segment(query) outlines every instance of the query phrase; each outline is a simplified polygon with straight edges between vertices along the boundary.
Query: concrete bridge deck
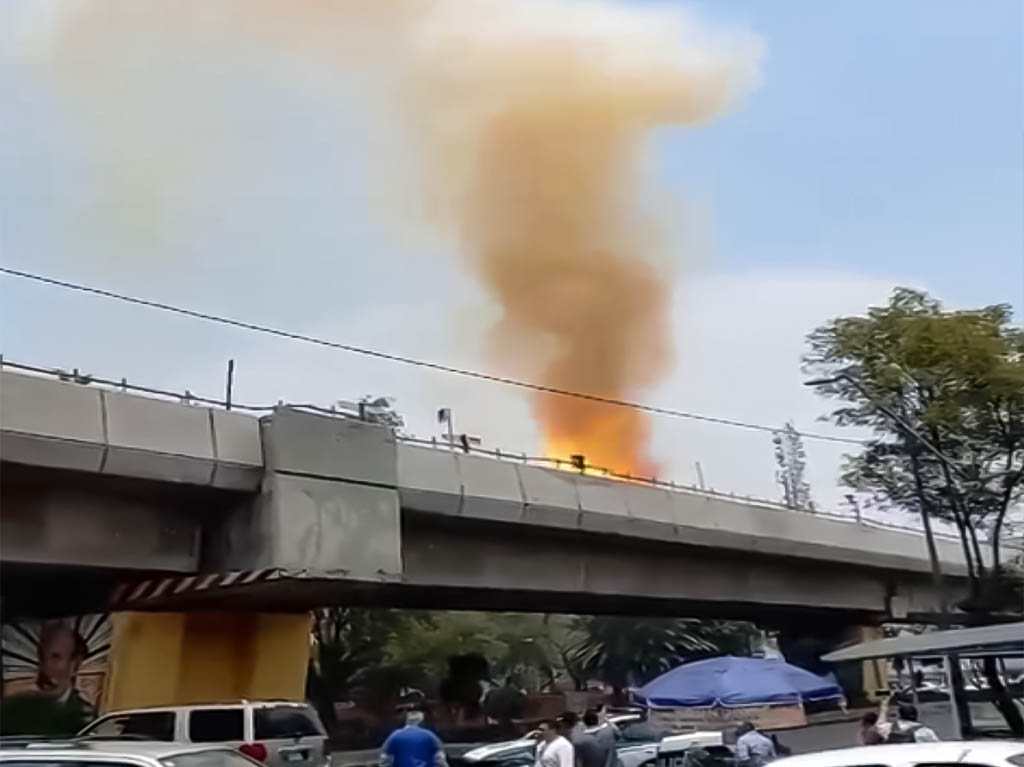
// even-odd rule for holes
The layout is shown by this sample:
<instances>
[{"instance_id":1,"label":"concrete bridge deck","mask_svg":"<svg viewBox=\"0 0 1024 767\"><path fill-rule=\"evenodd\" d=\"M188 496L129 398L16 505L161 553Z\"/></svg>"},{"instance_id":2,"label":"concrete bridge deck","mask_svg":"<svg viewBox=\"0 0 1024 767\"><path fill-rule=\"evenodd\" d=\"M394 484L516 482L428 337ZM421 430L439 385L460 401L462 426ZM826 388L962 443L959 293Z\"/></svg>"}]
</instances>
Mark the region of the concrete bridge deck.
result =
<instances>
[{"instance_id":1,"label":"concrete bridge deck","mask_svg":"<svg viewBox=\"0 0 1024 767\"><path fill-rule=\"evenodd\" d=\"M389 430L354 419L280 408L261 419L251 414L165 400L5 370L0 373L0 457L4 462L4 564L93 567L141 574L274 570L283 584L249 589L254 608L271 601L298 609L319 599L368 600L534 609L538 600L601 608L614 600L678 611L679 607L757 605L776 610L833 610L869 615L925 615L935 610L923 540L915 533L796 512L761 502L615 480L402 442ZM964 573L956 542L941 541L944 571L956 577Z\"/></svg>"}]
</instances>

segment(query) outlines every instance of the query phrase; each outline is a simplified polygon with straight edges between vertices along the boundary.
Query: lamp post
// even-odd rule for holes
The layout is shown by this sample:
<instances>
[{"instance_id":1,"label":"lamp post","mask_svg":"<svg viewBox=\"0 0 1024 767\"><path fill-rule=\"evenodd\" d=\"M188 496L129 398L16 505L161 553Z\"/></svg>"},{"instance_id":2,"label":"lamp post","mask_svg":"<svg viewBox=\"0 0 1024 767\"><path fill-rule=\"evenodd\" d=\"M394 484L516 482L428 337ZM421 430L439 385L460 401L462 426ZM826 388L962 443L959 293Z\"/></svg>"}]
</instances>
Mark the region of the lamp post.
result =
<instances>
[{"instance_id":1,"label":"lamp post","mask_svg":"<svg viewBox=\"0 0 1024 767\"><path fill-rule=\"evenodd\" d=\"M814 379L804 382L805 386L813 387L831 384L845 380L853 386L881 412L898 425L906 435L913 437L920 445L924 447L946 466L963 478L969 478L961 468L951 461L935 446L912 427L905 420L866 391L861 382L848 373L842 373L832 377Z\"/></svg>"}]
</instances>

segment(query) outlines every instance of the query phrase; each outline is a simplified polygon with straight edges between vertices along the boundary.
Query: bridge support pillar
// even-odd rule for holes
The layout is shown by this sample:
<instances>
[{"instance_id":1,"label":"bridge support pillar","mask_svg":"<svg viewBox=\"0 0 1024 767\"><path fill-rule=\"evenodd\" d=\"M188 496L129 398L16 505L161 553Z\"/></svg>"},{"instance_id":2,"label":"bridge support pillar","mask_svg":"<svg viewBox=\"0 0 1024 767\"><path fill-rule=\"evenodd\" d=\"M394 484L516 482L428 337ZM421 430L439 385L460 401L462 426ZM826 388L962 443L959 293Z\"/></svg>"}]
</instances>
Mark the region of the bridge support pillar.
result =
<instances>
[{"instance_id":1,"label":"bridge support pillar","mask_svg":"<svg viewBox=\"0 0 1024 767\"><path fill-rule=\"evenodd\" d=\"M303 699L310 648L310 620L307 614L195 612L185 613L145 613L123 612L113 614L114 629L110 654L110 670L104 704L106 710L158 705L168 705L238 699Z\"/></svg>"},{"instance_id":2,"label":"bridge support pillar","mask_svg":"<svg viewBox=\"0 0 1024 767\"><path fill-rule=\"evenodd\" d=\"M787 662L821 675L834 670L838 681L843 688L851 705L875 702L887 689L887 667L884 661L866 661L843 664L837 667L822 661L821 656L843 645L882 638L881 626L848 625L827 627L812 632L798 629L782 631L779 638L779 647Z\"/></svg>"},{"instance_id":3,"label":"bridge support pillar","mask_svg":"<svg viewBox=\"0 0 1024 767\"><path fill-rule=\"evenodd\" d=\"M872 702L878 702L889 695L888 682L888 661L884 659L869 659L853 665L859 665L860 669L861 688L865 697ZM853 626L848 628L845 638L847 642L853 642L857 643L882 639L884 635L881 626Z\"/></svg>"}]
</instances>

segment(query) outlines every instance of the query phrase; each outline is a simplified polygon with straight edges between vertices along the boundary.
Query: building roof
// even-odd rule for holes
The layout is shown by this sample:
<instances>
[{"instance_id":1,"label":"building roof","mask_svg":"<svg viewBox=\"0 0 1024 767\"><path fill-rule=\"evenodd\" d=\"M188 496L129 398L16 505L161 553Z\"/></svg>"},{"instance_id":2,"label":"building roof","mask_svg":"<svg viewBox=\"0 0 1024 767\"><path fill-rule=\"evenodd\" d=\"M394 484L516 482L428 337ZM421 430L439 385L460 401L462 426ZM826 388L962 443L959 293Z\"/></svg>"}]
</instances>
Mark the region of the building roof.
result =
<instances>
[{"instance_id":1,"label":"building roof","mask_svg":"<svg viewBox=\"0 0 1024 767\"><path fill-rule=\"evenodd\" d=\"M967 655L1000 655L1013 656L1024 655L1024 622L1012 623L970 628L931 632L870 641L837 650L823 656L823 660L830 662L851 661L885 657L898 657L931 655L954 651Z\"/></svg>"}]
</instances>

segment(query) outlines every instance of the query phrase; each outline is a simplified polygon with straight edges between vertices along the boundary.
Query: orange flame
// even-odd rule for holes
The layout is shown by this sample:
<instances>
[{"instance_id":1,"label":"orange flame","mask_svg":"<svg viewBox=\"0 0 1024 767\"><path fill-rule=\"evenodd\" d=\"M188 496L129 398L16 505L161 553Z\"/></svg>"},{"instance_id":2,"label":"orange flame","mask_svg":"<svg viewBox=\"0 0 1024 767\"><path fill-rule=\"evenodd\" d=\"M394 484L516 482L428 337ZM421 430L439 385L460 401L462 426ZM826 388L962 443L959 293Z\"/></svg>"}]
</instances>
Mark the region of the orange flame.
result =
<instances>
[{"instance_id":1,"label":"orange flame","mask_svg":"<svg viewBox=\"0 0 1024 767\"><path fill-rule=\"evenodd\" d=\"M648 455L646 449L650 433L650 421L645 415L636 411L592 402L567 400L564 396L542 395L535 401L539 419L546 427L544 446L546 455L567 461L574 455L584 455L588 467L596 467L585 473L602 474L601 469L642 477L654 477L658 472L658 466Z\"/></svg>"}]
</instances>

